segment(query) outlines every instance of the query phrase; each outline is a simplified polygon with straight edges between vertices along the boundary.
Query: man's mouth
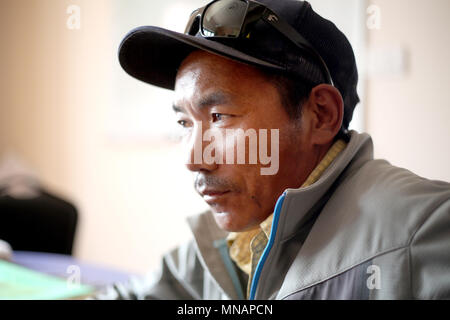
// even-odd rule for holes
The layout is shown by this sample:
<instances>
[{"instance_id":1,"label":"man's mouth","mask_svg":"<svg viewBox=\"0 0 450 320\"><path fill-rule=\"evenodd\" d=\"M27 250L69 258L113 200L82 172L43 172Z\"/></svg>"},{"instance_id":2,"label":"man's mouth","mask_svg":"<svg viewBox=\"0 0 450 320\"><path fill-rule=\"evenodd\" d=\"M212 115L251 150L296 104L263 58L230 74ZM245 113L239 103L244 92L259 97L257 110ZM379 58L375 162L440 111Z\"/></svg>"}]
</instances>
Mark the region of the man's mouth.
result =
<instances>
[{"instance_id":1,"label":"man's mouth","mask_svg":"<svg viewBox=\"0 0 450 320\"><path fill-rule=\"evenodd\" d=\"M223 190L209 189L205 189L198 192L203 196L203 198L208 204L212 204L216 202L223 197L231 192L230 190Z\"/></svg>"},{"instance_id":2,"label":"man's mouth","mask_svg":"<svg viewBox=\"0 0 450 320\"><path fill-rule=\"evenodd\" d=\"M219 206L228 204L226 200L232 195L240 192L238 186L228 179L202 173L199 173L195 180L194 186L196 190L202 197L205 202L212 207L216 207L216 210Z\"/></svg>"}]
</instances>

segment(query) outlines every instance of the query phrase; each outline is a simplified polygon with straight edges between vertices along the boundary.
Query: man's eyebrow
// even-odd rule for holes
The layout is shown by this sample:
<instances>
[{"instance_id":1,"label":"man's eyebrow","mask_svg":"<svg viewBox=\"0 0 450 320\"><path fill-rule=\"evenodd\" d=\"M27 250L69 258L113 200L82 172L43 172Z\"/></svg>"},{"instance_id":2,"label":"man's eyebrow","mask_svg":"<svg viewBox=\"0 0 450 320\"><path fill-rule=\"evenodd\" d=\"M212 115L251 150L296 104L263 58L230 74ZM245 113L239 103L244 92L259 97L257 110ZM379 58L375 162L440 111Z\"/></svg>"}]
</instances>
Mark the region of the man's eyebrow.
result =
<instances>
[{"instance_id":1,"label":"man's eyebrow","mask_svg":"<svg viewBox=\"0 0 450 320\"><path fill-rule=\"evenodd\" d=\"M174 104L172 106L173 111L177 113L179 112L181 113L185 113L184 109L183 108L178 106Z\"/></svg>"},{"instance_id":2,"label":"man's eyebrow","mask_svg":"<svg viewBox=\"0 0 450 320\"><path fill-rule=\"evenodd\" d=\"M230 99L229 95L222 91L216 91L212 93L205 96L201 98L198 104L199 109L201 109L213 106L222 104L227 103Z\"/></svg>"},{"instance_id":3,"label":"man's eyebrow","mask_svg":"<svg viewBox=\"0 0 450 320\"><path fill-rule=\"evenodd\" d=\"M229 102L230 98L229 95L222 91L216 91L212 93L205 96L200 99L197 105L200 110L216 105L224 104L228 102ZM172 108L175 112L185 113L185 109L173 103Z\"/></svg>"}]
</instances>

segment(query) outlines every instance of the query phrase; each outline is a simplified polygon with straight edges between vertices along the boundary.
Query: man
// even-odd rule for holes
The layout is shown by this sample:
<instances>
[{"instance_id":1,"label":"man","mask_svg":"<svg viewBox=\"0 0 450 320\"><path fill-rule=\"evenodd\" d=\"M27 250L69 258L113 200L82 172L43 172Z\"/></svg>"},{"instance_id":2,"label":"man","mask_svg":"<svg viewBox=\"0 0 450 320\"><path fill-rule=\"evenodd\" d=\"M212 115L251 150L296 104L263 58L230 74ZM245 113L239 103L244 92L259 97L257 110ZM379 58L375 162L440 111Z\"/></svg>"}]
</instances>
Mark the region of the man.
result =
<instances>
[{"instance_id":1,"label":"man","mask_svg":"<svg viewBox=\"0 0 450 320\"><path fill-rule=\"evenodd\" d=\"M183 141L188 147L187 168L195 173L195 187L212 210L188 220L196 239L164 256L161 271L144 280L116 285L98 297L107 298L219 299L433 299L450 298L450 185L444 182L429 181L381 160L373 160L373 147L370 135L347 131L354 108L359 101L356 88L358 78L353 51L345 36L330 22L317 15L307 2L291 0L217 0L191 14L185 35L154 27L141 27L128 34L121 44L119 56L122 67L133 77L160 87L174 90L174 110L183 132Z\"/></svg>"}]
</instances>

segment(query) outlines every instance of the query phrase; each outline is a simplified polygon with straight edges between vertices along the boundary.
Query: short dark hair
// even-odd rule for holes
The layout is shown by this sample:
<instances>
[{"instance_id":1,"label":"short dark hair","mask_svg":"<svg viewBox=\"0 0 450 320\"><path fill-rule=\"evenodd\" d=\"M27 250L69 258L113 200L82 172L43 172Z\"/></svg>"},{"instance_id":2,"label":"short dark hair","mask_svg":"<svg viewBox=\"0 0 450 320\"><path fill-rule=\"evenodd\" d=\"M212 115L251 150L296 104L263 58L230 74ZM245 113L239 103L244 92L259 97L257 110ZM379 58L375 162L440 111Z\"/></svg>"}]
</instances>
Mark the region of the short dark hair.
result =
<instances>
[{"instance_id":1,"label":"short dark hair","mask_svg":"<svg viewBox=\"0 0 450 320\"><path fill-rule=\"evenodd\" d=\"M281 102L287 113L293 120L297 120L301 118L302 106L308 99L314 86L313 85L309 85L303 82L296 81L283 75L277 74L269 74L268 76L269 80L277 89L281 98Z\"/></svg>"},{"instance_id":2,"label":"short dark hair","mask_svg":"<svg viewBox=\"0 0 450 320\"><path fill-rule=\"evenodd\" d=\"M301 116L303 104L308 100L312 90L315 86L314 84L309 84L302 80L293 78L282 74L270 71L264 70L263 73L268 80L276 87L280 95L281 101L288 115L294 120L299 120ZM342 139L348 142L350 138L348 131L349 124L352 118L354 106L359 102L359 98L357 98L352 108L344 107L344 112L343 123L341 129L334 139Z\"/></svg>"}]
</instances>

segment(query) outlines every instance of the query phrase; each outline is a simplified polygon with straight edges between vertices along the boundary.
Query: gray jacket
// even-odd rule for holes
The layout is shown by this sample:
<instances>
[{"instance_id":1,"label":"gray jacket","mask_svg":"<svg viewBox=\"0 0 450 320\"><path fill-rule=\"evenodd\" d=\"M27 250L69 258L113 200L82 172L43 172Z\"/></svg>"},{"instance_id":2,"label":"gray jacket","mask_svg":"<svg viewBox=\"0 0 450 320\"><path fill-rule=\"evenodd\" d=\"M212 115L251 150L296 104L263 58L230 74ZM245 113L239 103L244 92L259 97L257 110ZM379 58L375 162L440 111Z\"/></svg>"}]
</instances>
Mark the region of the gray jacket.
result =
<instances>
[{"instance_id":1,"label":"gray jacket","mask_svg":"<svg viewBox=\"0 0 450 320\"><path fill-rule=\"evenodd\" d=\"M253 299L450 299L450 183L426 180L406 170L392 166L386 160L373 160L373 144L369 135L353 132L348 145L327 169L316 183L306 188L286 190L276 205L270 239L256 270L251 289ZM115 284L97 298L222 299L234 299L243 298L243 290L238 279L238 272L228 256L224 239L228 234L219 229L210 212L188 219L195 240L165 255L160 272L150 274L144 279L132 279L128 284Z\"/></svg>"}]
</instances>

